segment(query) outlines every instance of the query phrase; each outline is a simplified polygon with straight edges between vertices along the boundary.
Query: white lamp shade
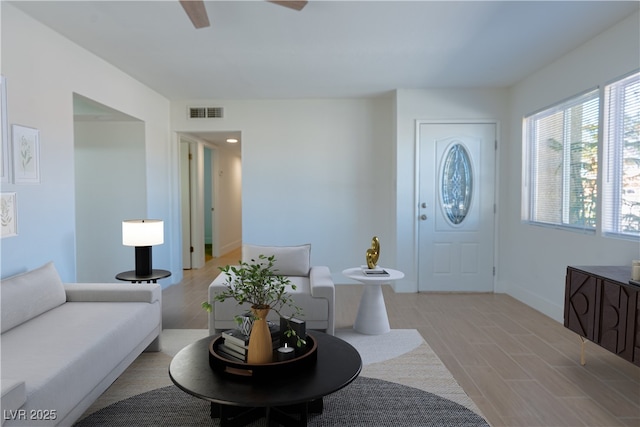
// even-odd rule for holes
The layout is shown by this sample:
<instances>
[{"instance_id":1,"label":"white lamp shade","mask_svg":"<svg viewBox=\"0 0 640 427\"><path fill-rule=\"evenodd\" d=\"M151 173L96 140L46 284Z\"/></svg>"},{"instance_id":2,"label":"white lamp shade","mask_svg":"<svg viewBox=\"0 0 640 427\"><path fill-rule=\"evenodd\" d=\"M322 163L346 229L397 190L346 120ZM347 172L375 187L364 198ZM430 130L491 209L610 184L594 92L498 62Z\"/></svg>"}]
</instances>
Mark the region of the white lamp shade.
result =
<instances>
[{"instance_id":1,"label":"white lamp shade","mask_svg":"<svg viewBox=\"0 0 640 427\"><path fill-rule=\"evenodd\" d=\"M138 247L143 246L150 246L164 244L164 237L163 220L148 219L140 219L138 220L126 220L122 222L122 241L124 246L134 246Z\"/></svg>"}]
</instances>

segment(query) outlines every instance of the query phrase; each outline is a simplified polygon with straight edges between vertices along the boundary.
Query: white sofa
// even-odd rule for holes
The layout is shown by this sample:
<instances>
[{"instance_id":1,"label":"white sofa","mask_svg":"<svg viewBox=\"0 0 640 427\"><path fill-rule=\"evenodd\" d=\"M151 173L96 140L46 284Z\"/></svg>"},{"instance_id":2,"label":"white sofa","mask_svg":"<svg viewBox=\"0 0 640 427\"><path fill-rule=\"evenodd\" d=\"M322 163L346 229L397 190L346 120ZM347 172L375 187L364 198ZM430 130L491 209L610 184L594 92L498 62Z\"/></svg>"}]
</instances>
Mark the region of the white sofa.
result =
<instances>
[{"instance_id":1,"label":"white sofa","mask_svg":"<svg viewBox=\"0 0 640 427\"><path fill-rule=\"evenodd\" d=\"M243 245L242 254L242 262L249 262L253 259L257 260L259 255L275 256L275 263L274 267L276 274L286 276L298 289L288 290L296 304L303 311L302 320L306 321L306 329L321 330L333 336L335 331L334 320L335 288L329 268L325 266L310 266L310 245L290 246L267 246ZM222 292L226 289L224 284L228 278L226 274L220 273L210 285L208 299L213 308L209 316L209 330L211 335L239 327L234 319L236 315L250 311L250 307L246 305L239 305L233 298L222 302L215 301L215 295ZM279 322L277 314L271 311L267 319L275 322ZM283 316L291 315L291 310L286 306L282 311Z\"/></svg>"},{"instance_id":2,"label":"white sofa","mask_svg":"<svg viewBox=\"0 0 640 427\"><path fill-rule=\"evenodd\" d=\"M0 283L1 307L1 325L0 348L1 354L2 426L72 425L85 411L145 349L158 352L161 327L161 287L156 284L97 283L83 284L63 284L53 264L49 263L37 269L5 280Z\"/></svg>"}]
</instances>

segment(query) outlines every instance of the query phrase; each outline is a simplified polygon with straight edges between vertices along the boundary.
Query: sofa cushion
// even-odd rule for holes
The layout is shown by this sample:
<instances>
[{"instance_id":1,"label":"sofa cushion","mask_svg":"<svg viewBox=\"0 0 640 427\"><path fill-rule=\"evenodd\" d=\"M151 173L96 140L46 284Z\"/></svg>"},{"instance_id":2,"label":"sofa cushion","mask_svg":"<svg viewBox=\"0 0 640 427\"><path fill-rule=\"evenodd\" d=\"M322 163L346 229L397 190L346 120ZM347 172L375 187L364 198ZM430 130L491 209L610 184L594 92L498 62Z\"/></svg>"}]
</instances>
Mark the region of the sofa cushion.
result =
<instances>
[{"instance_id":1,"label":"sofa cushion","mask_svg":"<svg viewBox=\"0 0 640 427\"><path fill-rule=\"evenodd\" d=\"M66 302L66 296L63 284L52 262L50 262L39 268L7 279L3 279L0 285L1 301L1 332L3 333L33 318Z\"/></svg>"},{"instance_id":2,"label":"sofa cushion","mask_svg":"<svg viewBox=\"0 0 640 427\"><path fill-rule=\"evenodd\" d=\"M2 364L0 368L2 377L18 376L25 381L27 400L23 407L26 411L42 409L56 409L59 420L64 418L106 377L142 342L155 330L159 333L160 303L126 302L119 303L101 302L68 302L0 335Z\"/></svg>"},{"instance_id":3,"label":"sofa cushion","mask_svg":"<svg viewBox=\"0 0 640 427\"><path fill-rule=\"evenodd\" d=\"M275 256L274 270L276 270L276 274L286 276L308 276L310 268L310 255L311 245L307 244L298 246L260 246L244 244L242 258L243 262L251 262L252 259L258 260L259 255L264 255L268 257Z\"/></svg>"},{"instance_id":4,"label":"sofa cushion","mask_svg":"<svg viewBox=\"0 0 640 427\"><path fill-rule=\"evenodd\" d=\"M67 302L140 302L153 303L157 301L161 301L162 289L160 285L156 284L103 283L102 283L64 283Z\"/></svg>"}]
</instances>

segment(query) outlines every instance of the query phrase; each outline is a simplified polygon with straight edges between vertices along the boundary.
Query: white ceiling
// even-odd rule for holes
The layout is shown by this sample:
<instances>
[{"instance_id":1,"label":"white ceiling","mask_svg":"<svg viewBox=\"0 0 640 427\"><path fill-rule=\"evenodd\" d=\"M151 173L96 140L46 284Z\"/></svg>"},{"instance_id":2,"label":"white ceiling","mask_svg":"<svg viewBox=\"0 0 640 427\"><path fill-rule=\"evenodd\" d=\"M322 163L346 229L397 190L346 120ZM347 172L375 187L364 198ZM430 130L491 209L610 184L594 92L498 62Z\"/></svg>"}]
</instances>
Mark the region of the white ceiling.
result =
<instances>
[{"instance_id":1,"label":"white ceiling","mask_svg":"<svg viewBox=\"0 0 640 427\"><path fill-rule=\"evenodd\" d=\"M300 12L263 1L206 1L211 27L195 29L177 0L159 1L12 1L18 8L172 100L189 99L317 98L377 96L395 89L491 87L506 87L553 61L637 10L639 1L467 1L337 1L313 0Z\"/></svg>"},{"instance_id":2,"label":"white ceiling","mask_svg":"<svg viewBox=\"0 0 640 427\"><path fill-rule=\"evenodd\" d=\"M440 1L312 0L299 12L260 0L206 1L206 8L211 24L209 28L195 29L177 0L141 1L48 1L11 1L16 7L142 82L171 100L366 97L377 96L396 89L495 87L507 87L558 58L639 9L639 1ZM77 120L114 120L127 119L107 107L77 99ZM241 143L231 146L224 141L229 137L241 138L240 131L228 132L198 132L190 135L240 153Z\"/></svg>"}]
</instances>

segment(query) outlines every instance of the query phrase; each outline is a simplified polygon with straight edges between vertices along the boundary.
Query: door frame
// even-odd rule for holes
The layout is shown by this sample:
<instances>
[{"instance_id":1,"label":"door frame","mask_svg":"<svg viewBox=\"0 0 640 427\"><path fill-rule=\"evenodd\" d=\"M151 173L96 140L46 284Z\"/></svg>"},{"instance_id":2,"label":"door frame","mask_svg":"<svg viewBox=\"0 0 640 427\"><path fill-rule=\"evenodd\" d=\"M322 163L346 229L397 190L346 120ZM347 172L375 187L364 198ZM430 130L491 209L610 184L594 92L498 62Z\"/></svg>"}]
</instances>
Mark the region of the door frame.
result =
<instances>
[{"instance_id":1,"label":"door frame","mask_svg":"<svg viewBox=\"0 0 640 427\"><path fill-rule=\"evenodd\" d=\"M219 159L219 154L218 147L212 144L204 143L204 149L208 149L211 153L209 166L211 173L211 212L204 212L204 222L210 222L212 233L212 243L213 257L218 257L222 254L220 253L219 230L219 222L217 204L219 197L219 178L220 174Z\"/></svg>"},{"instance_id":2,"label":"door frame","mask_svg":"<svg viewBox=\"0 0 640 427\"><path fill-rule=\"evenodd\" d=\"M192 141L184 138L178 134L179 172L180 210L180 221L181 239L180 241L182 269L191 269L193 264L193 252L189 249L193 247L192 238L192 199L191 192L193 180L193 175L191 165L191 149Z\"/></svg>"},{"instance_id":3,"label":"door frame","mask_svg":"<svg viewBox=\"0 0 640 427\"><path fill-rule=\"evenodd\" d=\"M420 131L421 125L430 125L441 124L452 125L475 124L491 124L495 126L495 136L496 140L494 154L494 194L493 241L494 239L493 252L494 266L495 270L493 276L493 291L495 294L499 269L498 250L499 198L498 183L500 182L499 175L500 169L499 165L501 141L501 128L499 119L417 119L415 123L414 162L414 246L413 250L416 279L416 289L419 294L420 290L420 271L419 264L420 260L419 247L420 213L420 144L421 136Z\"/></svg>"},{"instance_id":4,"label":"door frame","mask_svg":"<svg viewBox=\"0 0 640 427\"><path fill-rule=\"evenodd\" d=\"M182 236L182 251L185 251L185 239L189 237L190 245L193 249L190 253L191 265L187 268L184 264L182 268L195 269L204 267L205 263L205 221L212 222L214 258L220 256L218 229L218 213L215 206L219 197L218 181L216 178L219 174L219 167L217 149L216 145L208 144L178 132L178 140L180 144L186 144L189 149L189 176L188 176L190 192L188 200L188 206L190 221L190 236ZM212 203L214 208L213 212L204 212L204 148L211 150L211 172L213 181L212 190ZM181 191L184 190L181 184Z\"/></svg>"}]
</instances>

